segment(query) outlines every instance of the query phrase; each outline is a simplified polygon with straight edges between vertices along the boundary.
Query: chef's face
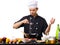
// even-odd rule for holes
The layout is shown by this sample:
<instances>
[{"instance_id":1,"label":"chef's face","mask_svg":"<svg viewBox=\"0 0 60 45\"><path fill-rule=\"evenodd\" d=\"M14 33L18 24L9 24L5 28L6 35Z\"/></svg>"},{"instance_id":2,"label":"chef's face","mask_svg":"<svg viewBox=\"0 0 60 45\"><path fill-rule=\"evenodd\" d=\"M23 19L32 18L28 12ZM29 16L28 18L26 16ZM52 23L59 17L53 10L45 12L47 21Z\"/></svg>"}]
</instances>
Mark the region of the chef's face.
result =
<instances>
[{"instance_id":1,"label":"chef's face","mask_svg":"<svg viewBox=\"0 0 60 45\"><path fill-rule=\"evenodd\" d=\"M30 13L32 16L36 15L38 8L29 8Z\"/></svg>"}]
</instances>

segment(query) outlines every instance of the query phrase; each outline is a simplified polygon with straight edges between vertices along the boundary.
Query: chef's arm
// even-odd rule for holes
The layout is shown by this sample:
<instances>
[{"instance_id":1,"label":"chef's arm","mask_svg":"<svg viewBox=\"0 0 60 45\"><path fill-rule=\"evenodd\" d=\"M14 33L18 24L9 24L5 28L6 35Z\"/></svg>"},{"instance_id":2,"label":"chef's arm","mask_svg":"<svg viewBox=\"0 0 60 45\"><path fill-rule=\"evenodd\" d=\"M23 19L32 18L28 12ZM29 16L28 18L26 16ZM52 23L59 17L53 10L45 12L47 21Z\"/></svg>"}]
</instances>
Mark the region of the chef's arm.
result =
<instances>
[{"instance_id":1,"label":"chef's arm","mask_svg":"<svg viewBox=\"0 0 60 45\"><path fill-rule=\"evenodd\" d=\"M25 19L19 22L15 23L14 22L13 28L17 29L17 28L23 24L29 23L27 19Z\"/></svg>"},{"instance_id":2,"label":"chef's arm","mask_svg":"<svg viewBox=\"0 0 60 45\"><path fill-rule=\"evenodd\" d=\"M18 22L13 24L13 28L17 29L17 28L23 24L23 21Z\"/></svg>"},{"instance_id":3,"label":"chef's arm","mask_svg":"<svg viewBox=\"0 0 60 45\"><path fill-rule=\"evenodd\" d=\"M49 34L50 29L52 24L54 24L55 20L53 17L50 21L50 22L47 28L46 29L45 33L46 35Z\"/></svg>"},{"instance_id":4,"label":"chef's arm","mask_svg":"<svg viewBox=\"0 0 60 45\"><path fill-rule=\"evenodd\" d=\"M51 24L49 24L45 31L45 34L48 35L51 27Z\"/></svg>"}]
</instances>

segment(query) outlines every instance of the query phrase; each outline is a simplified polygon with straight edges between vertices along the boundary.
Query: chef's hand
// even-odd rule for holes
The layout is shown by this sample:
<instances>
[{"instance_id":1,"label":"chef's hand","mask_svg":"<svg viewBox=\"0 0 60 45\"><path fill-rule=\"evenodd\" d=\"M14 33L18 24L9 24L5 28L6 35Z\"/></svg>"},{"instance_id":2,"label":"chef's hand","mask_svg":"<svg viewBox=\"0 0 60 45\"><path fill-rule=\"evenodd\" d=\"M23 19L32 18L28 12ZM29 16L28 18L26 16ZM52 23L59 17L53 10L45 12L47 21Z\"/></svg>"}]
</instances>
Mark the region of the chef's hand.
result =
<instances>
[{"instance_id":1,"label":"chef's hand","mask_svg":"<svg viewBox=\"0 0 60 45\"><path fill-rule=\"evenodd\" d=\"M50 22L47 28L46 29L45 34L48 35L49 35L49 32L52 24L54 24L55 20L53 17L50 21Z\"/></svg>"},{"instance_id":2,"label":"chef's hand","mask_svg":"<svg viewBox=\"0 0 60 45\"><path fill-rule=\"evenodd\" d=\"M50 24L54 24L55 20L53 17L50 21Z\"/></svg>"},{"instance_id":3,"label":"chef's hand","mask_svg":"<svg viewBox=\"0 0 60 45\"><path fill-rule=\"evenodd\" d=\"M29 23L28 19L24 19L23 21L22 19L22 23L26 24L30 24Z\"/></svg>"}]
</instances>

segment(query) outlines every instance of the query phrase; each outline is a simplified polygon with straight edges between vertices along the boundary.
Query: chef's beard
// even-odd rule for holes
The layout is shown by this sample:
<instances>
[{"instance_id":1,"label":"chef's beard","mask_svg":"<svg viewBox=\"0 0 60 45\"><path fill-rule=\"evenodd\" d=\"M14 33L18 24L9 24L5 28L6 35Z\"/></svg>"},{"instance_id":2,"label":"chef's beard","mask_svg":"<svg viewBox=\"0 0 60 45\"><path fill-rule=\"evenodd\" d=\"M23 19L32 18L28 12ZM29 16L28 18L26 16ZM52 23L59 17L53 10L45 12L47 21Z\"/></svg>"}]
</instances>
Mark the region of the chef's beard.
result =
<instances>
[{"instance_id":1,"label":"chef's beard","mask_svg":"<svg viewBox=\"0 0 60 45\"><path fill-rule=\"evenodd\" d=\"M29 15L32 15L30 16L36 17L38 15L33 13Z\"/></svg>"}]
</instances>

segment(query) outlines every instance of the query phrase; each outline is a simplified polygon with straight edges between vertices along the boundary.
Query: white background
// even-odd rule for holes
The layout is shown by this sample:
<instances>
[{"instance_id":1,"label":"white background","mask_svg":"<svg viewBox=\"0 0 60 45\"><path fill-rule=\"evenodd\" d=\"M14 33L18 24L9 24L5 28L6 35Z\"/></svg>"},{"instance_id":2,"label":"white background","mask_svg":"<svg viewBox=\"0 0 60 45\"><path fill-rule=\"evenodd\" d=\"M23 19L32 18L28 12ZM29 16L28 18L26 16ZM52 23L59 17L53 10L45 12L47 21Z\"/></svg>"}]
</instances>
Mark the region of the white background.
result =
<instances>
[{"instance_id":1,"label":"white background","mask_svg":"<svg viewBox=\"0 0 60 45\"><path fill-rule=\"evenodd\" d=\"M24 31L24 28L14 29L13 30L13 26L14 22L18 21L20 19L24 16L28 15L29 14L29 10L27 4L28 6L28 2L31 0L0 0L0 37L7 37L11 39L16 38L18 37L23 38L23 33L20 31ZM55 22L51 27L51 29L49 33L50 36L55 36L56 28L57 24L60 24L60 20L58 19L60 19L59 14L60 16L60 0L38 0L38 7L39 9L37 13L41 16L45 18L48 24L49 24L51 18L54 17L55 18Z\"/></svg>"}]
</instances>

